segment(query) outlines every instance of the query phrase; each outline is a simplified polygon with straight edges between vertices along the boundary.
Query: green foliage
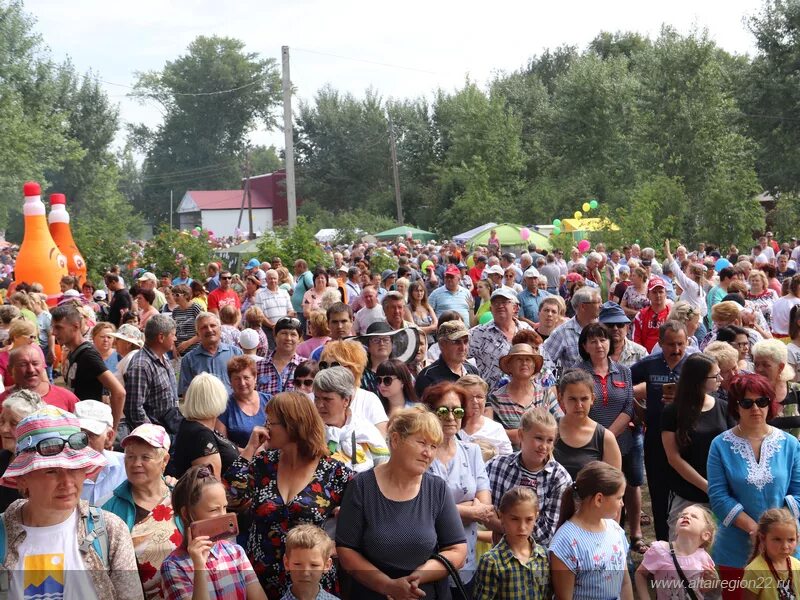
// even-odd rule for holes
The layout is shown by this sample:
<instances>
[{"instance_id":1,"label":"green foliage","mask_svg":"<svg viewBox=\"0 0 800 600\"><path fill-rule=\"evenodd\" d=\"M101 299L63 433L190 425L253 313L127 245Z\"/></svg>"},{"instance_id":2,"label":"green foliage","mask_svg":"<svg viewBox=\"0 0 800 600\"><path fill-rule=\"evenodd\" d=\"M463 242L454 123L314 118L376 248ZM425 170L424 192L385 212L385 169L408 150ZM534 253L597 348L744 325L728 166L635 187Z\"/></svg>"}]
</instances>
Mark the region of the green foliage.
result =
<instances>
[{"instance_id":1,"label":"green foliage","mask_svg":"<svg viewBox=\"0 0 800 600\"><path fill-rule=\"evenodd\" d=\"M800 195L793 193L784 193L778 197L774 207L767 215L767 228L775 233L775 239L785 240L792 236L796 237L798 232L800 232Z\"/></svg>"},{"instance_id":2,"label":"green foliage","mask_svg":"<svg viewBox=\"0 0 800 600\"><path fill-rule=\"evenodd\" d=\"M270 260L274 257L280 257L284 265L288 266L293 264L298 258L303 258L311 269L318 265L328 266L330 260L328 256L322 249L314 237L316 231L303 216L298 217L297 225L291 229L285 226L276 227L274 231L266 234L260 238L258 243L259 257L263 260Z\"/></svg>"},{"instance_id":3,"label":"green foliage","mask_svg":"<svg viewBox=\"0 0 800 600\"><path fill-rule=\"evenodd\" d=\"M182 231L169 228L168 224L163 224L155 237L146 244L141 263L142 266L158 274L163 271L176 273L180 265L187 264L194 275L201 273L205 266L214 259L213 248L210 243L207 231L203 230L196 236L189 231Z\"/></svg>"},{"instance_id":4,"label":"green foliage","mask_svg":"<svg viewBox=\"0 0 800 600\"><path fill-rule=\"evenodd\" d=\"M359 208L351 210L334 212L325 209L313 201L307 201L302 204L299 210L300 214L306 217L309 224L314 231L325 228L339 229L341 238L333 243L351 243L361 237L366 233L373 234L398 226L395 219L386 215L378 214Z\"/></svg>"},{"instance_id":5,"label":"green foliage","mask_svg":"<svg viewBox=\"0 0 800 600\"><path fill-rule=\"evenodd\" d=\"M378 248L370 254L370 270L374 273L381 273L385 270L389 270L396 271L398 264L396 257L386 250L382 248Z\"/></svg>"}]
</instances>

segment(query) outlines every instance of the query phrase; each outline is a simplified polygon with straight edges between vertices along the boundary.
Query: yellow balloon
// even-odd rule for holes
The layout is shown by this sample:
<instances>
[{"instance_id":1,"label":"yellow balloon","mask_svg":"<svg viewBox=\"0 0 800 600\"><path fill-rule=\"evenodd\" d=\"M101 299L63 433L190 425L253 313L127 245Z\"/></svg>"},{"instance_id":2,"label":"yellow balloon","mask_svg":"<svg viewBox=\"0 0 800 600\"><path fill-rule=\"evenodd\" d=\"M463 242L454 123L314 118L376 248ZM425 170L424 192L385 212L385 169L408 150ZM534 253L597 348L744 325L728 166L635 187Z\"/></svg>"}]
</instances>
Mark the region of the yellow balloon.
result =
<instances>
[{"instance_id":1,"label":"yellow balloon","mask_svg":"<svg viewBox=\"0 0 800 600\"><path fill-rule=\"evenodd\" d=\"M591 208L590 204L588 202L584 202L586 203L583 203L582 208L584 212L588 212Z\"/></svg>"},{"instance_id":2,"label":"yellow balloon","mask_svg":"<svg viewBox=\"0 0 800 600\"><path fill-rule=\"evenodd\" d=\"M576 211L574 214L574 218L577 219L581 219L582 215L581 211Z\"/></svg>"}]
</instances>

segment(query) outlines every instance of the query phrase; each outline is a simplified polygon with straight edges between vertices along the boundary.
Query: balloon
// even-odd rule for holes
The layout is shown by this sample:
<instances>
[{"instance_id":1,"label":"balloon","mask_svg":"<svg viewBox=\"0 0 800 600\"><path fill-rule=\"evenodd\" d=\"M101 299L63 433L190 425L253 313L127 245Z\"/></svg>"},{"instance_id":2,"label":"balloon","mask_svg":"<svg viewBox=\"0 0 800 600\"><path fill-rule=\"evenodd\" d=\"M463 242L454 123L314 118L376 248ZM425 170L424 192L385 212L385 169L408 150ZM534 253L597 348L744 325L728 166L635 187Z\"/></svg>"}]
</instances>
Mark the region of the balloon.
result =
<instances>
[{"instance_id":1,"label":"balloon","mask_svg":"<svg viewBox=\"0 0 800 600\"><path fill-rule=\"evenodd\" d=\"M574 218L577 219L581 219L583 215L581 211L576 211L574 214Z\"/></svg>"},{"instance_id":2,"label":"balloon","mask_svg":"<svg viewBox=\"0 0 800 600\"><path fill-rule=\"evenodd\" d=\"M597 208L599 204L597 200L596 199L592 199L589 203L591 209L597 209Z\"/></svg>"},{"instance_id":3,"label":"balloon","mask_svg":"<svg viewBox=\"0 0 800 600\"><path fill-rule=\"evenodd\" d=\"M195 230L199 232L203 230L202 229L200 226L197 226L196 225Z\"/></svg>"},{"instance_id":4,"label":"balloon","mask_svg":"<svg viewBox=\"0 0 800 600\"><path fill-rule=\"evenodd\" d=\"M578 250L583 253L589 250L591 246L589 241L584 239L585 240L581 240L578 244Z\"/></svg>"},{"instance_id":5,"label":"balloon","mask_svg":"<svg viewBox=\"0 0 800 600\"><path fill-rule=\"evenodd\" d=\"M491 312L492 311L488 311L481 315L479 319L479 324L485 324L490 322L493 321L493 316Z\"/></svg>"},{"instance_id":6,"label":"balloon","mask_svg":"<svg viewBox=\"0 0 800 600\"><path fill-rule=\"evenodd\" d=\"M553 235L557 235L556 236L561 234L561 230L560 227L555 227L553 230Z\"/></svg>"},{"instance_id":7,"label":"balloon","mask_svg":"<svg viewBox=\"0 0 800 600\"><path fill-rule=\"evenodd\" d=\"M554 219L552 224L553 224L554 227L558 228L560 227L562 223L560 219L556 218L557 219Z\"/></svg>"},{"instance_id":8,"label":"balloon","mask_svg":"<svg viewBox=\"0 0 800 600\"><path fill-rule=\"evenodd\" d=\"M525 227L522 227L520 231L520 236L522 240L528 240L530 237L531 233L529 229Z\"/></svg>"},{"instance_id":9,"label":"balloon","mask_svg":"<svg viewBox=\"0 0 800 600\"><path fill-rule=\"evenodd\" d=\"M731 266L731 264L729 260L725 258L721 258L716 261L714 268L717 273L718 273L724 268Z\"/></svg>"},{"instance_id":10,"label":"balloon","mask_svg":"<svg viewBox=\"0 0 800 600\"><path fill-rule=\"evenodd\" d=\"M584 212L588 212L591 208L590 204L587 202L586 202L582 204L582 208Z\"/></svg>"}]
</instances>

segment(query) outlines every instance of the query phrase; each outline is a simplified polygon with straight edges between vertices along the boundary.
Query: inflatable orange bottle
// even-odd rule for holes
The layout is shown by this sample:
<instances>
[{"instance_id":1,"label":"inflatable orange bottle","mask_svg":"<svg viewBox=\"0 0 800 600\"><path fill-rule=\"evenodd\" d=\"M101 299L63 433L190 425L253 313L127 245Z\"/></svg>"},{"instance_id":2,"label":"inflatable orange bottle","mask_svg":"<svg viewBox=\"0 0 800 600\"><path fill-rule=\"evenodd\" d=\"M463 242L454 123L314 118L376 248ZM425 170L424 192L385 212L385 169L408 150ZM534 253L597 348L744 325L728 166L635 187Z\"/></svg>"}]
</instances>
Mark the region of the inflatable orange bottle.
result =
<instances>
[{"instance_id":1,"label":"inflatable orange bottle","mask_svg":"<svg viewBox=\"0 0 800 600\"><path fill-rule=\"evenodd\" d=\"M79 283L82 287L86 280L87 268L83 258L73 239L70 226L70 218L66 208L65 194L55 193L50 195L50 204L51 208L48 218L50 232L58 248L66 258L68 274L79 278Z\"/></svg>"},{"instance_id":2,"label":"inflatable orange bottle","mask_svg":"<svg viewBox=\"0 0 800 600\"><path fill-rule=\"evenodd\" d=\"M41 188L37 182L26 182L24 186L24 203L23 207L24 225L24 235L15 266L15 282L38 283L42 284L44 292L48 297L48 304L52 306L56 304L60 293L60 278L68 274L66 258L60 252L49 231L45 213L45 207L41 200Z\"/></svg>"}]
</instances>

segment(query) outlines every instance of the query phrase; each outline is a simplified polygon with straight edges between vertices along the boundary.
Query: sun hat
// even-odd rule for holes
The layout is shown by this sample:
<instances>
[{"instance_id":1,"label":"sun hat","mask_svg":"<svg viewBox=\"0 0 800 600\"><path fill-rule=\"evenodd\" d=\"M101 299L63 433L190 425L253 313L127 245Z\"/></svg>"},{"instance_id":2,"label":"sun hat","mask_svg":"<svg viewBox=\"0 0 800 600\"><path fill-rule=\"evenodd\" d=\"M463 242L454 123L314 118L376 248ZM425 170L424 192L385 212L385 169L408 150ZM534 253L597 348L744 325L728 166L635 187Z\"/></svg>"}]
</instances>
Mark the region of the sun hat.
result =
<instances>
[{"instance_id":1,"label":"sun hat","mask_svg":"<svg viewBox=\"0 0 800 600\"><path fill-rule=\"evenodd\" d=\"M628 324L631 322L620 305L614 302L608 301L602 305L598 321L604 324Z\"/></svg>"},{"instance_id":2,"label":"sun hat","mask_svg":"<svg viewBox=\"0 0 800 600\"><path fill-rule=\"evenodd\" d=\"M137 346L140 348L144 346L144 340L143 333L136 327L130 324L122 324L116 332L110 334L111 336L122 340Z\"/></svg>"},{"instance_id":3,"label":"sun hat","mask_svg":"<svg viewBox=\"0 0 800 600\"><path fill-rule=\"evenodd\" d=\"M531 266L524 273L524 277L527 278L535 278L539 277L540 273L539 272L536 268Z\"/></svg>"},{"instance_id":4,"label":"sun hat","mask_svg":"<svg viewBox=\"0 0 800 600\"><path fill-rule=\"evenodd\" d=\"M158 282L158 280L154 273L150 272L145 272L136 280L141 281L152 281L156 283Z\"/></svg>"},{"instance_id":5,"label":"sun hat","mask_svg":"<svg viewBox=\"0 0 800 600\"><path fill-rule=\"evenodd\" d=\"M245 269L253 269L259 267L260 267L260 261L256 258L251 258L246 265Z\"/></svg>"},{"instance_id":6,"label":"sun hat","mask_svg":"<svg viewBox=\"0 0 800 600\"><path fill-rule=\"evenodd\" d=\"M239 338L239 344L242 349L247 350L251 350L257 348L259 344L260 340L257 332L252 329L248 328L241 331Z\"/></svg>"},{"instance_id":7,"label":"sun hat","mask_svg":"<svg viewBox=\"0 0 800 600\"><path fill-rule=\"evenodd\" d=\"M382 282L391 277L396 277L396 273L392 270L391 269L387 269L382 272L381 279Z\"/></svg>"},{"instance_id":8,"label":"sun hat","mask_svg":"<svg viewBox=\"0 0 800 600\"><path fill-rule=\"evenodd\" d=\"M348 339L354 339L368 347L370 338L379 337L390 337L392 344L392 352L391 356L406 363L412 362L416 357L419 347L420 342L418 329L409 327L397 330L392 329L388 322L382 320L370 324L365 334L360 335Z\"/></svg>"},{"instance_id":9,"label":"sun hat","mask_svg":"<svg viewBox=\"0 0 800 600\"><path fill-rule=\"evenodd\" d=\"M170 438L166 431L162 426L150 423L146 423L137 427L128 434L121 442L121 445L124 449L131 440L138 439L153 447L169 450L170 446Z\"/></svg>"},{"instance_id":10,"label":"sun hat","mask_svg":"<svg viewBox=\"0 0 800 600\"><path fill-rule=\"evenodd\" d=\"M82 295L75 289L68 289L61 295L65 298L76 298Z\"/></svg>"},{"instance_id":11,"label":"sun hat","mask_svg":"<svg viewBox=\"0 0 800 600\"><path fill-rule=\"evenodd\" d=\"M658 287L665 288L666 290L666 286L663 280L659 277L652 277L648 282L648 292Z\"/></svg>"},{"instance_id":12,"label":"sun hat","mask_svg":"<svg viewBox=\"0 0 800 600\"><path fill-rule=\"evenodd\" d=\"M532 347L529 344L521 343L512 346L506 355L501 357L499 360L500 369L506 374L510 374L510 362L517 357L531 357L534 362L534 374L538 374L541 370L543 365L543 357L534 351Z\"/></svg>"},{"instance_id":13,"label":"sun hat","mask_svg":"<svg viewBox=\"0 0 800 600\"><path fill-rule=\"evenodd\" d=\"M72 414L57 407L49 405L24 418L17 426L16 455L0 480L0 486L17 487L17 478L38 470L57 468L70 470L87 469L87 476L91 476L103 468L107 462L104 456L87 445L77 450L66 444L61 452L52 456L43 456L35 449L38 443L45 440L56 438L66 441L71 435L82 433L79 419Z\"/></svg>"},{"instance_id":14,"label":"sun hat","mask_svg":"<svg viewBox=\"0 0 800 600\"><path fill-rule=\"evenodd\" d=\"M99 401L88 399L76 403L74 411L81 428L87 430L96 435L101 435L105 434L108 428L113 426L113 418L110 406Z\"/></svg>"}]
</instances>

